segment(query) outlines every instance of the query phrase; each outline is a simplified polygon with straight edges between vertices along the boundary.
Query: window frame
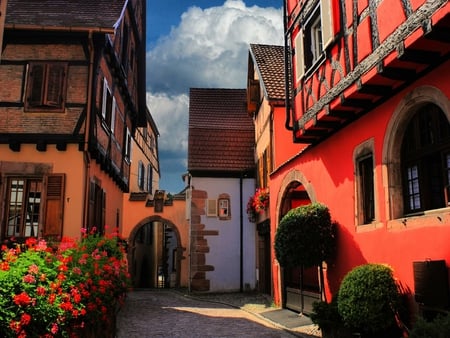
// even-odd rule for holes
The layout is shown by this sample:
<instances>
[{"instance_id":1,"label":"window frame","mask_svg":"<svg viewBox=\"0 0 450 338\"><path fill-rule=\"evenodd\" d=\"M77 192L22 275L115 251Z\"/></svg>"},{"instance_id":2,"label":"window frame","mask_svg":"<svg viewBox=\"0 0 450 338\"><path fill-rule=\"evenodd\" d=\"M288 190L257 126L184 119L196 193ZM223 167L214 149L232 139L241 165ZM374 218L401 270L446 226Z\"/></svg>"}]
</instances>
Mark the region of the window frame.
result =
<instances>
[{"instance_id":1,"label":"window frame","mask_svg":"<svg viewBox=\"0 0 450 338\"><path fill-rule=\"evenodd\" d=\"M148 164L147 167L147 189L148 193L152 194L153 190L153 168L151 164Z\"/></svg>"},{"instance_id":2,"label":"window frame","mask_svg":"<svg viewBox=\"0 0 450 338\"><path fill-rule=\"evenodd\" d=\"M431 101L416 108L408 121L401 141L400 156L400 163L402 182L403 212L405 216L420 214L429 211L448 207L449 167L448 157L450 153L450 126L443 110ZM415 168L413 177L412 168Z\"/></svg>"},{"instance_id":3,"label":"window frame","mask_svg":"<svg viewBox=\"0 0 450 338\"><path fill-rule=\"evenodd\" d=\"M42 176L24 175L10 175L6 176L5 195L6 193L6 204L4 210L4 215L5 219L9 219L12 195L11 188L12 181L23 181L23 189L20 195L21 201L19 220L19 224L11 224L7 221L2 225L1 232L4 238L10 238L14 237L18 238L37 237L58 237L62 235L64 212L65 174L48 173ZM30 216L33 219L29 233L27 234L25 214L31 200L33 204L33 211ZM30 201L30 183L38 184L40 189L39 192L39 197L34 196ZM12 236L8 227L20 225L19 231L13 230L14 234ZM19 198L19 193L15 195Z\"/></svg>"},{"instance_id":4,"label":"window frame","mask_svg":"<svg viewBox=\"0 0 450 338\"><path fill-rule=\"evenodd\" d=\"M25 111L48 111L63 112L64 110L67 97L67 84L68 62L30 62L28 66L27 78L27 82L24 106ZM41 72L42 72L40 79L36 78L36 75L40 66L42 68Z\"/></svg>"},{"instance_id":5,"label":"window frame","mask_svg":"<svg viewBox=\"0 0 450 338\"><path fill-rule=\"evenodd\" d=\"M137 182L138 188L142 191L144 190L145 174L145 168L143 162L140 160L139 159L138 166L138 175Z\"/></svg>"},{"instance_id":6,"label":"window frame","mask_svg":"<svg viewBox=\"0 0 450 338\"><path fill-rule=\"evenodd\" d=\"M130 130L127 127L124 137L125 137L124 144L125 145L124 152L125 160L129 163L131 163L132 142L132 138Z\"/></svg>"},{"instance_id":7,"label":"window frame","mask_svg":"<svg viewBox=\"0 0 450 338\"><path fill-rule=\"evenodd\" d=\"M102 105L101 109L102 121L102 125L107 129L114 133L115 125L116 111L117 107L116 100L111 90L105 77L103 81L102 94Z\"/></svg>"},{"instance_id":8,"label":"window frame","mask_svg":"<svg viewBox=\"0 0 450 338\"><path fill-rule=\"evenodd\" d=\"M305 20L301 23L297 34L294 38L294 46L295 50L294 54L295 60L296 79L298 83L305 75L307 76L312 73L319 63L325 59L325 50L332 42L334 38L332 5L330 0L320 0L307 16ZM315 48L310 48L312 44Z\"/></svg>"},{"instance_id":9,"label":"window frame","mask_svg":"<svg viewBox=\"0 0 450 338\"><path fill-rule=\"evenodd\" d=\"M358 227L370 225L371 224L378 225L378 209L376 184L377 180L374 150L374 139L371 138L358 145L354 150L353 157L355 180L355 223Z\"/></svg>"}]
</instances>

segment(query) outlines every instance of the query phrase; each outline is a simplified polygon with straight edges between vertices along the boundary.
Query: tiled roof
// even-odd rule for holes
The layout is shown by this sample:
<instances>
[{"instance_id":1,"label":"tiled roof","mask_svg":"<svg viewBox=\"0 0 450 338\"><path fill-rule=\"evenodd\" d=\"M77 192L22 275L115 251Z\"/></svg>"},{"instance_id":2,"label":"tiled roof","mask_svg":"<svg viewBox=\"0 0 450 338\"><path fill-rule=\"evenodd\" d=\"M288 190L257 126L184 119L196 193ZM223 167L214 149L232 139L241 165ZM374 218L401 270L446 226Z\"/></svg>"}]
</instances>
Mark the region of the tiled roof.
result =
<instances>
[{"instance_id":1,"label":"tiled roof","mask_svg":"<svg viewBox=\"0 0 450 338\"><path fill-rule=\"evenodd\" d=\"M97 0L93 1L87 0L8 0L7 5L5 24L8 25L31 26L50 27L65 27L88 28L112 28L120 18L126 0Z\"/></svg>"},{"instance_id":2,"label":"tiled roof","mask_svg":"<svg viewBox=\"0 0 450 338\"><path fill-rule=\"evenodd\" d=\"M268 96L268 100L285 100L285 85L284 52L284 47L282 46L255 44L250 44L250 53L262 80L262 83L266 90Z\"/></svg>"},{"instance_id":3,"label":"tiled roof","mask_svg":"<svg viewBox=\"0 0 450 338\"><path fill-rule=\"evenodd\" d=\"M254 128L252 119L248 115L246 109L246 89L212 89L190 88L189 125L188 164L188 171L206 171L235 172L248 170L254 168Z\"/></svg>"}]
</instances>

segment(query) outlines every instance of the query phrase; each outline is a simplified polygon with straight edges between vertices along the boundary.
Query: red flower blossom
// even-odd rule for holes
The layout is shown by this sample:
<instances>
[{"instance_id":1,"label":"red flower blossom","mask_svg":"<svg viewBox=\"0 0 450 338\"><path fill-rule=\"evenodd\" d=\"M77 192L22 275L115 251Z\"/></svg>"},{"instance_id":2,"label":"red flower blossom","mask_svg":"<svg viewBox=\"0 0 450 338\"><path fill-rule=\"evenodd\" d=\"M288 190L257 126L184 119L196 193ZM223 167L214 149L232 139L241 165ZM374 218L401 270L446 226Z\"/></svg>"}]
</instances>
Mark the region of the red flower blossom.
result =
<instances>
[{"instance_id":1,"label":"red flower blossom","mask_svg":"<svg viewBox=\"0 0 450 338\"><path fill-rule=\"evenodd\" d=\"M58 324L54 323L53 323L50 331L52 332L50 333L56 334L58 331Z\"/></svg>"},{"instance_id":2,"label":"red flower blossom","mask_svg":"<svg viewBox=\"0 0 450 338\"><path fill-rule=\"evenodd\" d=\"M29 305L32 301L33 299L25 292L23 292L13 297L13 301L16 305L23 306Z\"/></svg>"},{"instance_id":3,"label":"red flower blossom","mask_svg":"<svg viewBox=\"0 0 450 338\"><path fill-rule=\"evenodd\" d=\"M32 264L28 269L28 272L32 274L37 274L39 272L39 268L36 264Z\"/></svg>"},{"instance_id":4,"label":"red flower blossom","mask_svg":"<svg viewBox=\"0 0 450 338\"><path fill-rule=\"evenodd\" d=\"M10 267L8 262L7 261L4 261L0 262L0 270L5 271L9 271Z\"/></svg>"},{"instance_id":5,"label":"red flower blossom","mask_svg":"<svg viewBox=\"0 0 450 338\"><path fill-rule=\"evenodd\" d=\"M36 283L36 280L34 276L30 274L28 274L23 277L23 281L26 283L32 284Z\"/></svg>"},{"instance_id":6,"label":"red flower blossom","mask_svg":"<svg viewBox=\"0 0 450 338\"><path fill-rule=\"evenodd\" d=\"M39 285L36 289L36 291L37 295L41 296L45 295L46 291L46 289L44 287L40 286Z\"/></svg>"},{"instance_id":7,"label":"red flower blossom","mask_svg":"<svg viewBox=\"0 0 450 338\"><path fill-rule=\"evenodd\" d=\"M25 313L23 313L21 317L20 323L24 326L29 324L31 320L31 316L29 314Z\"/></svg>"}]
</instances>

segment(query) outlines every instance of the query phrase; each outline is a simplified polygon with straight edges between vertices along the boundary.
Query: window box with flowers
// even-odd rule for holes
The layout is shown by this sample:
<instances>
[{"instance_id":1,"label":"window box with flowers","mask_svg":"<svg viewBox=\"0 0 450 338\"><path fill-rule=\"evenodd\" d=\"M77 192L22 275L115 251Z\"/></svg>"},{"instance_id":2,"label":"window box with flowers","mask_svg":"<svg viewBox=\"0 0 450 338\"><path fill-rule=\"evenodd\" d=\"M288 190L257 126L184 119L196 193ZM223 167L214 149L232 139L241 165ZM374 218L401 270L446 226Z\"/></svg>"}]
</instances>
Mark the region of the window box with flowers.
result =
<instances>
[{"instance_id":1,"label":"window box with flowers","mask_svg":"<svg viewBox=\"0 0 450 338\"><path fill-rule=\"evenodd\" d=\"M247 213L250 221L255 223L256 219L256 215L264 213L268 209L269 203L269 188L258 188L253 196L250 196L247 205Z\"/></svg>"}]
</instances>

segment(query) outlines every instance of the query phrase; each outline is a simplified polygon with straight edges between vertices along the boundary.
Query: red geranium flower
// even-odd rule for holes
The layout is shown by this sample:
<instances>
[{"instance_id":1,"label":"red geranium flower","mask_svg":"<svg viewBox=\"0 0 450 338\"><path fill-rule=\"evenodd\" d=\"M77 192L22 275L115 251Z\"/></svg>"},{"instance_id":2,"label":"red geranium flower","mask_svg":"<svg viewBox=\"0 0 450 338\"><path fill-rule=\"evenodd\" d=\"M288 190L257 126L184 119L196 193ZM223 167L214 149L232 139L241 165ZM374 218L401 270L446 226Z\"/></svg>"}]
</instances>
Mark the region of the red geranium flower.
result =
<instances>
[{"instance_id":1,"label":"red geranium flower","mask_svg":"<svg viewBox=\"0 0 450 338\"><path fill-rule=\"evenodd\" d=\"M32 301L33 299L25 292L23 292L19 294L14 296L13 300L16 305L23 306L29 305Z\"/></svg>"}]
</instances>

